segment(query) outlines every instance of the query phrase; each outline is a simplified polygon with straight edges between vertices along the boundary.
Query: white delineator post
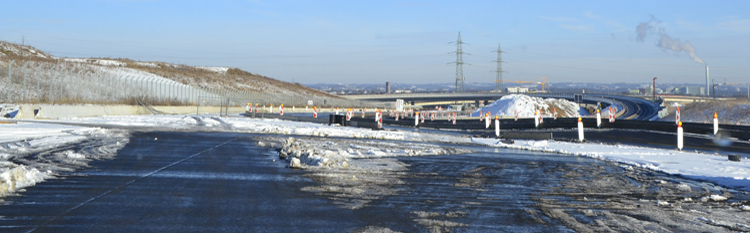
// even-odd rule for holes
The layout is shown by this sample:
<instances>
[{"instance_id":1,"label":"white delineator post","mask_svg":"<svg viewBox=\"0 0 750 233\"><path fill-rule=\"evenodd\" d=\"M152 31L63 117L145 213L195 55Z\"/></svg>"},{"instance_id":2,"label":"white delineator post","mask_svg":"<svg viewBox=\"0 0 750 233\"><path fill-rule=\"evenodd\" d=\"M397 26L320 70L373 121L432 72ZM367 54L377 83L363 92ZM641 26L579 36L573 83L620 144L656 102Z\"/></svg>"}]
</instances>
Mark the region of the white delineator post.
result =
<instances>
[{"instance_id":1,"label":"white delineator post","mask_svg":"<svg viewBox=\"0 0 750 233\"><path fill-rule=\"evenodd\" d=\"M308 112L308 106L305 106L305 112Z\"/></svg>"},{"instance_id":2,"label":"white delineator post","mask_svg":"<svg viewBox=\"0 0 750 233\"><path fill-rule=\"evenodd\" d=\"M415 127L418 126L419 122L419 113L417 112L418 113L414 115L415 123Z\"/></svg>"},{"instance_id":3,"label":"white delineator post","mask_svg":"<svg viewBox=\"0 0 750 233\"><path fill-rule=\"evenodd\" d=\"M293 112L295 112L295 106L293 106L292 111Z\"/></svg>"},{"instance_id":4,"label":"white delineator post","mask_svg":"<svg viewBox=\"0 0 750 233\"><path fill-rule=\"evenodd\" d=\"M719 129L718 125L717 112L714 113L713 124L713 134L715 135L717 134Z\"/></svg>"},{"instance_id":5,"label":"white delineator post","mask_svg":"<svg viewBox=\"0 0 750 233\"><path fill-rule=\"evenodd\" d=\"M284 114L283 105L283 104L281 104L279 110L280 108L280 113L279 111L280 115L282 115Z\"/></svg>"},{"instance_id":6,"label":"white delineator post","mask_svg":"<svg viewBox=\"0 0 750 233\"><path fill-rule=\"evenodd\" d=\"M579 142L583 142L584 138L584 130L583 126L582 119L580 116L578 119L578 134Z\"/></svg>"},{"instance_id":7,"label":"white delineator post","mask_svg":"<svg viewBox=\"0 0 750 233\"><path fill-rule=\"evenodd\" d=\"M335 114L338 115L339 115L339 107L336 107Z\"/></svg>"},{"instance_id":8,"label":"white delineator post","mask_svg":"<svg viewBox=\"0 0 750 233\"><path fill-rule=\"evenodd\" d=\"M314 107L313 110L313 117L316 118L318 117L318 111L317 107Z\"/></svg>"},{"instance_id":9,"label":"white delineator post","mask_svg":"<svg viewBox=\"0 0 750 233\"><path fill-rule=\"evenodd\" d=\"M246 112L250 112L250 105L248 102L246 105Z\"/></svg>"},{"instance_id":10,"label":"white delineator post","mask_svg":"<svg viewBox=\"0 0 750 233\"><path fill-rule=\"evenodd\" d=\"M677 125L680 121L680 109L681 108L677 107L675 117L676 115L676 123Z\"/></svg>"},{"instance_id":11,"label":"white delineator post","mask_svg":"<svg viewBox=\"0 0 750 233\"><path fill-rule=\"evenodd\" d=\"M678 125L677 132L677 148L680 150L682 150L683 146L683 133L682 122L679 122L678 120L677 125Z\"/></svg>"},{"instance_id":12,"label":"white delineator post","mask_svg":"<svg viewBox=\"0 0 750 233\"><path fill-rule=\"evenodd\" d=\"M487 113L486 114L485 119L486 129L488 129L491 123L490 116L489 112Z\"/></svg>"},{"instance_id":13,"label":"white delineator post","mask_svg":"<svg viewBox=\"0 0 750 233\"><path fill-rule=\"evenodd\" d=\"M499 137L500 133L500 128L498 116L496 114L495 119L495 133L496 137Z\"/></svg>"},{"instance_id":14,"label":"white delineator post","mask_svg":"<svg viewBox=\"0 0 750 233\"><path fill-rule=\"evenodd\" d=\"M601 126L601 114L599 109L597 109L596 113L597 127L600 128Z\"/></svg>"},{"instance_id":15,"label":"white delineator post","mask_svg":"<svg viewBox=\"0 0 750 233\"><path fill-rule=\"evenodd\" d=\"M273 111L273 105L272 103L269 107L269 111L267 112L272 113Z\"/></svg>"},{"instance_id":16,"label":"white delineator post","mask_svg":"<svg viewBox=\"0 0 750 233\"><path fill-rule=\"evenodd\" d=\"M537 127L538 129L539 123L539 119L538 117L539 111L535 111L534 117L535 121L535 127Z\"/></svg>"}]
</instances>

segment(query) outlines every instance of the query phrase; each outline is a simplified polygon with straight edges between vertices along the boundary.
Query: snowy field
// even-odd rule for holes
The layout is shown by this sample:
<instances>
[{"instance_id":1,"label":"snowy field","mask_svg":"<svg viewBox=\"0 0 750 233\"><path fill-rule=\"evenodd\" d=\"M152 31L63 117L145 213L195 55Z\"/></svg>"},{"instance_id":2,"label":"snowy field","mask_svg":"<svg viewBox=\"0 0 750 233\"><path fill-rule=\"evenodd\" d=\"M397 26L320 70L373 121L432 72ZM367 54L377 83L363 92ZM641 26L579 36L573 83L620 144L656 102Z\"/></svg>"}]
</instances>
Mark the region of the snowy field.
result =
<instances>
[{"instance_id":1,"label":"snowy field","mask_svg":"<svg viewBox=\"0 0 750 233\"><path fill-rule=\"evenodd\" d=\"M127 133L123 130L101 128L125 128L176 131L211 131L256 133L276 135L290 135L306 136L303 140L284 137L266 137L276 139L260 140L261 143L278 144L268 146L280 148L290 166L311 169L351 169L357 166L353 161L362 158L374 159L404 156L417 156L467 153L468 152L453 148L449 144L476 144L497 147L555 153L567 156L583 156L619 162L624 166L636 166L713 183L742 190L750 190L750 161L730 162L725 157L693 152L618 145L605 145L589 143L575 143L551 141L517 141L513 144L506 144L494 139L469 138L465 136L407 131L376 131L358 128L331 126L320 124L284 121L275 119L258 119L238 117L228 117L175 115L171 116L120 116L71 119L36 123L0 124L0 148L2 193L6 195L54 176L59 172L86 166L87 161L109 158L127 143ZM367 143L353 144L335 138L348 138L367 139ZM101 127L82 127L58 125L51 123L75 123ZM85 148L74 148L74 144L89 143ZM48 153L34 158L29 156L39 153Z\"/></svg>"}]
</instances>

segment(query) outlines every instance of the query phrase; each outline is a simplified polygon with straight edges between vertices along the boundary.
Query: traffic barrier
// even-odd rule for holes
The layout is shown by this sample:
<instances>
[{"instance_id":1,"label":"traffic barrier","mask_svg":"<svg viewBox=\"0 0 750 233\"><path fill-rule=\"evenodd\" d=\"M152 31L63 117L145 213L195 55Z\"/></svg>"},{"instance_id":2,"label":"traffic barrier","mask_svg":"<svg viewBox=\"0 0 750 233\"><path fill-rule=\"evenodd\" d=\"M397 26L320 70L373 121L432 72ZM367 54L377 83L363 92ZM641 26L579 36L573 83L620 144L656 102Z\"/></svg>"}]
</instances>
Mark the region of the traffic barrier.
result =
<instances>
[{"instance_id":1,"label":"traffic barrier","mask_svg":"<svg viewBox=\"0 0 750 233\"><path fill-rule=\"evenodd\" d=\"M395 121L398 121L399 119L399 111L396 111L395 117Z\"/></svg>"},{"instance_id":2,"label":"traffic barrier","mask_svg":"<svg viewBox=\"0 0 750 233\"><path fill-rule=\"evenodd\" d=\"M682 150L683 146L683 133L682 122L678 122L677 125L678 125L677 132L677 148L680 150Z\"/></svg>"},{"instance_id":3,"label":"traffic barrier","mask_svg":"<svg viewBox=\"0 0 750 233\"><path fill-rule=\"evenodd\" d=\"M596 115L597 127L600 128L601 126L601 114L599 109L596 110Z\"/></svg>"},{"instance_id":4,"label":"traffic barrier","mask_svg":"<svg viewBox=\"0 0 750 233\"><path fill-rule=\"evenodd\" d=\"M316 106L314 106L313 111L313 118L317 118L318 116L318 110Z\"/></svg>"},{"instance_id":5,"label":"traffic barrier","mask_svg":"<svg viewBox=\"0 0 750 233\"><path fill-rule=\"evenodd\" d=\"M539 126L539 122L540 124L538 116L539 111L535 111L534 120L535 118L535 127L538 128Z\"/></svg>"},{"instance_id":6,"label":"traffic barrier","mask_svg":"<svg viewBox=\"0 0 750 233\"><path fill-rule=\"evenodd\" d=\"M453 125L456 125L456 113L453 113L453 123L452 121Z\"/></svg>"},{"instance_id":7,"label":"traffic barrier","mask_svg":"<svg viewBox=\"0 0 750 233\"><path fill-rule=\"evenodd\" d=\"M346 116L346 121L350 121L352 116L352 110L350 107L347 111Z\"/></svg>"},{"instance_id":8,"label":"traffic barrier","mask_svg":"<svg viewBox=\"0 0 750 233\"><path fill-rule=\"evenodd\" d=\"M284 112L283 108L283 104L281 104L279 108L280 110L279 114L280 112L280 116L281 114L283 117Z\"/></svg>"},{"instance_id":9,"label":"traffic barrier","mask_svg":"<svg viewBox=\"0 0 750 233\"><path fill-rule=\"evenodd\" d=\"M421 112L421 119L420 117L421 123L423 123L425 122L425 112L423 112L425 111Z\"/></svg>"},{"instance_id":10,"label":"traffic barrier","mask_svg":"<svg viewBox=\"0 0 750 233\"><path fill-rule=\"evenodd\" d=\"M518 115L517 110L514 110L515 121L518 121Z\"/></svg>"},{"instance_id":11,"label":"traffic barrier","mask_svg":"<svg viewBox=\"0 0 750 233\"><path fill-rule=\"evenodd\" d=\"M362 111L362 118L365 118L365 108L363 108Z\"/></svg>"},{"instance_id":12,"label":"traffic barrier","mask_svg":"<svg viewBox=\"0 0 750 233\"><path fill-rule=\"evenodd\" d=\"M539 116L539 124L543 124L543 112L540 108L539 113L540 113Z\"/></svg>"},{"instance_id":13,"label":"traffic barrier","mask_svg":"<svg viewBox=\"0 0 750 233\"><path fill-rule=\"evenodd\" d=\"M434 121L435 113L433 112L431 113L430 114L431 121Z\"/></svg>"},{"instance_id":14,"label":"traffic barrier","mask_svg":"<svg viewBox=\"0 0 750 233\"><path fill-rule=\"evenodd\" d=\"M611 107L609 109L609 116L608 114L609 119L609 123L614 123L615 121L615 109Z\"/></svg>"},{"instance_id":15,"label":"traffic barrier","mask_svg":"<svg viewBox=\"0 0 750 233\"><path fill-rule=\"evenodd\" d=\"M246 105L246 112L250 112L250 105L248 102Z\"/></svg>"},{"instance_id":16,"label":"traffic barrier","mask_svg":"<svg viewBox=\"0 0 750 233\"><path fill-rule=\"evenodd\" d=\"M380 111L376 111L376 117L377 125L378 129L382 129L382 112Z\"/></svg>"},{"instance_id":17,"label":"traffic barrier","mask_svg":"<svg viewBox=\"0 0 750 233\"><path fill-rule=\"evenodd\" d=\"M480 111L479 118L479 120L481 123L484 117L484 115L483 111Z\"/></svg>"},{"instance_id":18,"label":"traffic barrier","mask_svg":"<svg viewBox=\"0 0 750 233\"><path fill-rule=\"evenodd\" d=\"M680 107L677 107L676 112L676 124L681 121L680 118L681 110L680 112Z\"/></svg>"}]
</instances>

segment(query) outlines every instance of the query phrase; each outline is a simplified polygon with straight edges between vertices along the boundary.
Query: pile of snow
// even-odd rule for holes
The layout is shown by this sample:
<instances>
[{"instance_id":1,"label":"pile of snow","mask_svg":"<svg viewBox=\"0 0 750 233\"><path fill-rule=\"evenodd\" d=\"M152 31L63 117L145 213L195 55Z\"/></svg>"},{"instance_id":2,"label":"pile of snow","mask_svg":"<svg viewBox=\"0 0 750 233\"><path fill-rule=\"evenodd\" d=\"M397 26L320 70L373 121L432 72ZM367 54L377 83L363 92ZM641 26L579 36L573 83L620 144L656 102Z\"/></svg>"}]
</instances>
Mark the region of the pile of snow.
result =
<instances>
[{"instance_id":1,"label":"pile of snow","mask_svg":"<svg viewBox=\"0 0 750 233\"><path fill-rule=\"evenodd\" d=\"M546 99L519 94L514 94L510 95L507 95L482 108L478 109L471 113L471 116L478 117L481 111L485 113L490 112L492 116L496 115L502 117L513 117L517 110L518 117L534 117L536 111L541 110L545 116L552 116L554 109L557 109L558 117L576 117L580 116L580 106L573 102L563 99L548 98Z\"/></svg>"},{"instance_id":2,"label":"pile of snow","mask_svg":"<svg viewBox=\"0 0 750 233\"><path fill-rule=\"evenodd\" d=\"M156 68L160 68L160 67L157 63L149 62L136 62L137 65L149 67Z\"/></svg>"},{"instance_id":3,"label":"pile of snow","mask_svg":"<svg viewBox=\"0 0 750 233\"><path fill-rule=\"evenodd\" d=\"M121 148L128 142L127 134L121 131L82 127L32 123L20 123L16 124L0 124L0 177L0 197L6 196L22 190L22 189L56 176L60 172L68 172L86 166L92 160L111 158ZM59 149L86 142L86 149Z\"/></svg>"},{"instance_id":4,"label":"pile of snow","mask_svg":"<svg viewBox=\"0 0 750 233\"><path fill-rule=\"evenodd\" d=\"M482 139L474 138L474 142L497 147L536 151L589 157L608 160L630 165L682 176L693 179L707 181L729 187L745 190L750 190L750 161L733 162L728 160L726 156L719 156L694 152L621 145L609 145L589 143L578 143L551 141L516 140L514 144L506 144L494 139Z\"/></svg>"},{"instance_id":5,"label":"pile of snow","mask_svg":"<svg viewBox=\"0 0 750 233\"><path fill-rule=\"evenodd\" d=\"M469 153L469 150L438 146L433 144L420 144L409 142L387 141L356 141L356 144L351 143L344 140L338 140L314 138L289 138L278 144L283 145L278 149L280 158L289 161L292 168L305 168L313 166L322 167L344 169L356 169L358 165L352 165L352 159L363 159L396 157L440 155ZM274 145L273 141L278 140L278 138L266 138L259 141L259 145Z\"/></svg>"}]
</instances>

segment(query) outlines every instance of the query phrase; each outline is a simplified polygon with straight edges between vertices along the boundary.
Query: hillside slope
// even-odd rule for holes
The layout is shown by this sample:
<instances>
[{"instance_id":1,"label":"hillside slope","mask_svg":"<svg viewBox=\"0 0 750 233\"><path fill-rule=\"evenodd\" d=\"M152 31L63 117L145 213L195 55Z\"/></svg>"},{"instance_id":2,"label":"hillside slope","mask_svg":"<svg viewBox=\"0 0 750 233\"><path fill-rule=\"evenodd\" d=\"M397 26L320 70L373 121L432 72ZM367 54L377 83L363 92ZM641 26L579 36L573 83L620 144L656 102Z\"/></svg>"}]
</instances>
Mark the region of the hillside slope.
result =
<instances>
[{"instance_id":1,"label":"hillside slope","mask_svg":"<svg viewBox=\"0 0 750 233\"><path fill-rule=\"evenodd\" d=\"M270 95L268 99L278 99L291 96L298 99L309 98L320 98L343 101L345 99L293 83L284 82L236 68L222 67L198 67L160 62L144 62L121 58L114 59L108 58L64 58L56 57L40 51L32 46L22 45L0 41L0 78L5 78L0 83L0 87L4 90L0 99L2 101L8 88L16 100L37 100L41 102L48 100L55 100L63 102L60 96L66 97L66 101L78 102L90 99L102 99L88 92L95 92L100 89L105 89L128 82L128 76L132 79L136 77L156 81L164 79L174 81L175 86L179 85L200 90L212 90L206 92L219 93L227 90L235 92L237 96L248 96L252 93L261 93ZM7 87L8 64L14 60L12 68L12 87ZM27 90L21 90L24 84L22 80L27 81L31 85L39 85L39 91L26 85ZM135 90L144 93L151 93L155 90ZM87 93L80 93L82 89L88 89ZM61 86L58 91L56 86ZM27 68L23 69L25 63Z\"/></svg>"}]
</instances>

